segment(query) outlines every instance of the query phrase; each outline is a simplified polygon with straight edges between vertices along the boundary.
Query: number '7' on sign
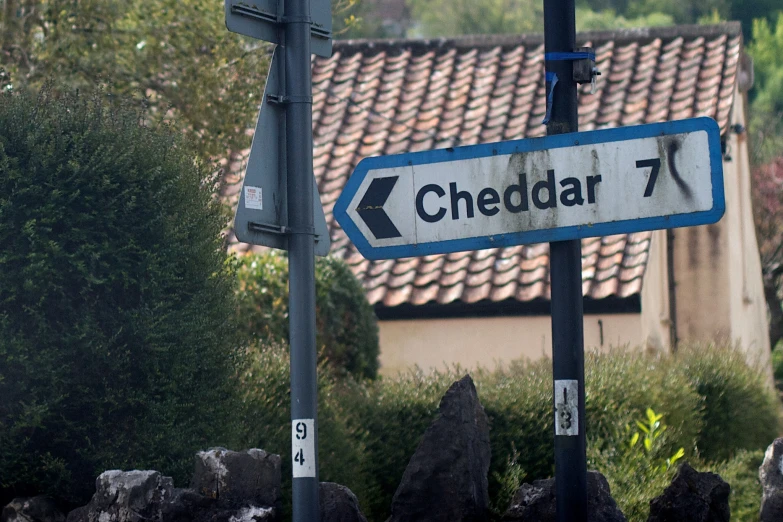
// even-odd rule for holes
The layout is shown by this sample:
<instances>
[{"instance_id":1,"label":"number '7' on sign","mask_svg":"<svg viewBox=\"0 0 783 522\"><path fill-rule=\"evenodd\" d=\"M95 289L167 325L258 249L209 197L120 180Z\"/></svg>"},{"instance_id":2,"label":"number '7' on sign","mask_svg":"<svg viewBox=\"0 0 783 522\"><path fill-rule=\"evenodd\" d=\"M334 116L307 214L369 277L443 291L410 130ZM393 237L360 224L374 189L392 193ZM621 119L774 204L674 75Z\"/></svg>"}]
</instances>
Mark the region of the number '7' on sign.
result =
<instances>
[{"instance_id":1,"label":"number '7' on sign","mask_svg":"<svg viewBox=\"0 0 783 522\"><path fill-rule=\"evenodd\" d=\"M711 223L717 221L725 211L719 125L709 117L695 119L577 133L365 159L358 165L335 206L335 217L363 255L371 259L394 258L507 246Z\"/></svg>"}]
</instances>

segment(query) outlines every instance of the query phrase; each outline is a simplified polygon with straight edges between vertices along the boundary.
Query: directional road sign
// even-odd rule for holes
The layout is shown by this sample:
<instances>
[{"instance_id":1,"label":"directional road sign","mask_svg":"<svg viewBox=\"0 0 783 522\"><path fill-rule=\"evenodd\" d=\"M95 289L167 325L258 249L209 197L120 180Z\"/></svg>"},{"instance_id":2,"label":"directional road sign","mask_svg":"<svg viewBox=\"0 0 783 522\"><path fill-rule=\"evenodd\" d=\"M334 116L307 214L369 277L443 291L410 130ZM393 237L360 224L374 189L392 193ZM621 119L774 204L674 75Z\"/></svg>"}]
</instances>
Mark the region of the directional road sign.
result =
<instances>
[{"instance_id":1,"label":"directional road sign","mask_svg":"<svg viewBox=\"0 0 783 522\"><path fill-rule=\"evenodd\" d=\"M282 24L284 20L284 2L280 0L225 0L225 7L226 25L229 30L243 35L277 44L281 43ZM310 4L311 20L311 52L319 56L328 57L332 55L332 17L330 0L311 0Z\"/></svg>"},{"instance_id":2,"label":"directional road sign","mask_svg":"<svg viewBox=\"0 0 783 522\"><path fill-rule=\"evenodd\" d=\"M369 158L361 160L334 207L335 217L359 250L367 259L387 259L599 236L663 228L698 225L717 222L725 211L719 126L710 117L685 120L421 152Z\"/></svg>"},{"instance_id":3,"label":"directional road sign","mask_svg":"<svg viewBox=\"0 0 783 522\"><path fill-rule=\"evenodd\" d=\"M285 110L283 106L269 101L280 99L283 91L280 78L283 66L282 49L278 46L274 52L270 66L263 99L247 163L246 171L234 221L234 228L237 238L242 242L267 246L273 248L288 250L289 229L288 224L288 172L285 151ZM327 256L330 246L330 238L316 182L313 177L313 205L315 244L315 255Z\"/></svg>"}]
</instances>

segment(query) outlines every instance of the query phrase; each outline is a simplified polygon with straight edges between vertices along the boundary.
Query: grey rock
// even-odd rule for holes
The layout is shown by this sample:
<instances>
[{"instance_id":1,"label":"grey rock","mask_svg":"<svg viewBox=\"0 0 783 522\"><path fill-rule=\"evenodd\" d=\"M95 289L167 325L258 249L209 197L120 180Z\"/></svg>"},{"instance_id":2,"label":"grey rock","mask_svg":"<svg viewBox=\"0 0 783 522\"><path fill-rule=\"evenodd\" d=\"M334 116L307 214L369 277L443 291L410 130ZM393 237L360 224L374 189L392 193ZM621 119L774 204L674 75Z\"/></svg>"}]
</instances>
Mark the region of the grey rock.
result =
<instances>
[{"instance_id":1,"label":"grey rock","mask_svg":"<svg viewBox=\"0 0 783 522\"><path fill-rule=\"evenodd\" d=\"M187 489L174 488L171 500L164 505L162 511L163 519L167 522L190 522L194 521L205 514L213 511L217 500L200 495L193 490Z\"/></svg>"},{"instance_id":2,"label":"grey rock","mask_svg":"<svg viewBox=\"0 0 783 522\"><path fill-rule=\"evenodd\" d=\"M407 467L392 501L390 522L426 521L431 522L456 522L481 521L487 519L489 501L487 476L491 455L487 417L479 401L474 384L469 375L452 385L441 400L438 416L428 428Z\"/></svg>"},{"instance_id":3,"label":"grey rock","mask_svg":"<svg viewBox=\"0 0 783 522\"><path fill-rule=\"evenodd\" d=\"M687 462L683 462L680 466L677 473L670 484L661 495L650 501L650 514L647 522L729 522L730 518L729 497L731 488L719 475L708 472L697 472Z\"/></svg>"},{"instance_id":4,"label":"grey rock","mask_svg":"<svg viewBox=\"0 0 783 522\"><path fill-rule=\"evenodd\" d=\"M778 438L767 448L764 460L759 470L759 478L763 488L763 494L761 503L760 518L760 522L766 522L779 521L783 520L783 438Z\"/></svg>"},{"instance_id":5,"label":"grey rock","mask_svg":"<svg viewBox=\"0 0 783 522\"><path fill-rule=\"evenodd\" d=\"M534 481L532 484L523 484L515 494L509 507L502 519L505 522L554 522L556 518L556 497L555 478ZM603 475L595 471L588 471L587 475L588 513L588 522L626 522L626 518L620 510L611 495L609 484Z\"/></svg>"},{"instance_id":6,"label":"grey rock","mask_svg":"<svg viewBox=\"0 0 783 522\"><path fill-rule=\"evenodd\" d=\"M275 520L276 516L275 508L267 508L250 506L241 509L237 514L233 515L229 518L228 522L263 522Z\"/></svg>"},{"instance_id":7,"label":"grey rock","mask_svg":"<svg viewBox=\"0 0 783 522\"><path fill-rule=\"evenodd\" d=\"M87 522L87 514L90 506L83 506L73 510L68 513L67 518L67 522Z\"/></svg>"},{"instance_id":8,"label":"grey rock","mask_svg":"<svg viewBox=\"0 0 783 522\"><path fill-rule=\"evenodd\" d=\"M258 449L236 452L220 448L215 448L197 454L191 489L174 488L172 479L154 471L108 471L100 475L96 481L96 492L88 505L74 510L68 515L67 522L244 522L277 521L280 511L280 457Z\"/></svg>"},{"instance_id":9,"label":"grey rock","mask_svg":"<svg viewBox=\"0 0 783 522\"><path fill-rule=\"evenodd\" d=\"M201 495L215 499L220 507L257 506L277 506L280 501L281 475L281 458L277 455L271 454L259 449L252 449L241 452L230 451L223 448L214 448L197 454L191 488Z\"/></svg>"},{"instance_id":10,"label":"grey rock","mask_svg":"<svg viewBox=\"0 0 783 522\"><path fill-rule=\"evenodd\" d=\"M335 483L327 482L321 482L319 486L319 494L321 522L368 522L360 510L357 498L349 488Z\"/></svg>"},{"instance_id":11,"label":"grey rock","mask_svg":"<svg viewBox=\"0 0 783 522\"><path fill-rule=\"evenodd\" d=\"M173 487L172 478L163 476L158 471L127 471L111 470L103 473L96 479L96 492L88 505L69 513L68 522L140 522L145 521L164 522L164 506L172 499Z\"/></svg>"},{"instance_id":12,"label":"grey rock","mask_svg":"<svg viewBox=\"0 0 783 522\"><path fill-rule=\"evenodd\" d=\"M66 518L64 514L60 511L54 500L49 497L41 495L39 496L24 498L16 498L4 507L0 516L0 522L65 522Z\"/></svg>"}]
</instances>

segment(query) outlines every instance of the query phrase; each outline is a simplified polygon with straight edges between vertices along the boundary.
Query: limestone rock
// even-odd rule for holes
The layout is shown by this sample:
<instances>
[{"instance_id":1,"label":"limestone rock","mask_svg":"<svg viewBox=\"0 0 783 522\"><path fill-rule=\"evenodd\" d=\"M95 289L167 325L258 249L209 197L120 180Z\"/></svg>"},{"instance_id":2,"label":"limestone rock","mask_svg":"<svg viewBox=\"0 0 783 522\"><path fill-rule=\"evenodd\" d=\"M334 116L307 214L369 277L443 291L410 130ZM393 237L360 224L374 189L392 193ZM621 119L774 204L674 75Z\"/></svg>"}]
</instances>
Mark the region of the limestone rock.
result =
<instances>
[{"instance_id":1,"label":"limestone rock","mask_svg":"<svg viewBox=\"0 0 783 522\"><path fill-rule=\"evenodd\" d=\"M16 498L4 507L0 516L0 522L65 522L66 518L64 514L59 510L54 500L49 497L42 495L28 498Z\"/></svg>"},{"instance_id":2,"label":"limestone rock","mask_svg":"<svg viewBox=\"0 0 783 522\"><path fill-rule=\"evenodd\" d=\"M487 520L489 503L487 475L490 463L490 447L488 421L470 376L466 376L452 385L441 400L438 416L428 428L407 467L392 501L390 522L426 521L431 522L461 522Z\"/></svg>"},{"instance_id":3,"label":"limestone rock","mask_svg":"<svg viewBox=\"0 0 783 522\"><path fill-rule=\"evenodd\" d=\"M321 522L368 522L359 509L358 499L349 488L335 483L327 482L321 482L319 486L319 494Z\"/></svg>"},{"instance_id":4,"label":"limestone rock","mask_svg":"<svg viewBox=\"0 0 783 522\"><path fill-rule=\"evenodd\" d=\"M778 438L767 448L764 460L759 470L759 478L763 488L763 494L761 503L760 522L766 522L779 521L783 520L783 438Z\"/></svg>"},{"instance_id":5,"label":"limestone rock","mask_svg":"<svg viewBox=\"0 0 783 522\"><path fill-rule=\"evenodd\" d=\"M106 471L96 480L96 491L89 504L70 512L66 522L270 522L278 520L280 509L280 457L257 449L237 452L216 448L197 454L192 484L194 489L179 489L173 487L172 479L154 471Z\"/></svg>"},{"instance_id":6,"label":"limestone rock","mask_svg":"<svg viewBox=\"0 0 783 522\"><path fill-rule=\"evenodd\" d=\"M532 484L523 484L514 496L510 505L502 520L506 522L556 522L555 478L534 481ZM588 517L588 522L626 522L626 518L620 510L611 496L609 484L603 475L595 471L587 471Z\"/></svg>"},{"instance_id":7,"label":"limestone rock","mask_svg":"<svg viewBox=\"0 0 783 522\"><path fill-rule=\"evenodd\" d=\"M661 495L650 501L650 514L647 522L729 522L730 518L729 498L730 492L730 486L719 475L708 472L697 472L686 462L680 465L677 473L670 484Z\"/></svg>"},{"instance_id":8,"label":"limestone rock","mask_svg":"<svg viewBox=\"0 0 783 522\"><path fill-rule=\"evenodd\" d=\"M266 522L275 520L275 508L247 507L241 509L237 514L230 517L228 522Z\"/></svg>"},{"instance_id":9,"label":"limestone rock","mask_svg":"<svg viewBox=\"0 0 783 522\"><path fill-rule=\"evenodd\" d=\"M167 522L163 516L164 506L172 499L173 485L171 477L165 477L156 471L141 471L137 470L125 472L117 470L103 472L96 480L96 492L87 506L80 508L69 513L68 522L141 522L146 521Z\"/></svg>"},{"instance_id":10,"label":"limestone rock","mask_svg":"<svg viewBox=\"0 0 783 522\"><path fill-rule=\"evenodd\" d=\"M281 458L277 455L271 454L259 449L252 449L241 452L230 451L223 448L214 448L197 454L194 473L190 487L202 495L216 500L221 507L238 506L277 506L280 500L281 474Z\"/></svg>"}]
</instances>

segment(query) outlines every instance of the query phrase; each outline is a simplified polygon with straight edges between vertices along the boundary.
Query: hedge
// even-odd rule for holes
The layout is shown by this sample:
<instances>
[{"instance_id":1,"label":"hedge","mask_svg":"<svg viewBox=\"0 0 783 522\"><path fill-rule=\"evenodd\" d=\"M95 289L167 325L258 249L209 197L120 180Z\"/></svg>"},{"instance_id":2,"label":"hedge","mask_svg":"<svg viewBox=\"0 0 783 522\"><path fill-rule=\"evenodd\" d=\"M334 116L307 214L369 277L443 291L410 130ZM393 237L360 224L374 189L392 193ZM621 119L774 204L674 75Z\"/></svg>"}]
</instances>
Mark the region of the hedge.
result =
<instances>
[{"instance_id":1,"label":"hedge","mask_svg":"<svg viewBox=\"0 0 783 522\"><path fill-rule=\"evenodd\" d=\"M590 465L607 475L615 497L633 520L646 520L647 503L669 483L675 468L663 473L658 468L682 447L685 459L698 469L736 469L731 460L765 448L778 435L780 426L778 405L762 374L745 364L744 355L727 346L682 347L677 356L654 356L637 351L621 350L604 354L588 354L586 361L587 430ZM397 485L427 426L435 417L439 400L451 383L466 373L456 368L430 374L414 371L366 385L346 384L341 388L351 436L359 437L356 444L366 452L362 462L371 486L362 485L369 498L359 497L369 520L385 520ZM551 360L515 364L497 371L478 370L471 373L490 422L492 455L489 480L491 502L498 513L505 509L516 484L553 475L552 400ZM666 430L649 455L628 446L637 419L644 418L647 407L662 415ZM739 412L736 408L752 408L750 412ZM721 452L713 446L720 440Z\"/></svg>"},{"instance_id":2,"label":"hedge","mask_svg":"<svg viewBox=\"0 0 783 522\"><path fill-rule=\"evenodd\" d=\"M290 518L292 461L291 456L290 359L287 348L277 345L265 346L259 345L252 348L249 355L251 362L239 381L243 393L243 406L234 413L241 419L242 431L240 438L240 448L257 447L282 456L282 467L284 507L283 520ZM321 364L318 373L318 435L320 480L335 482L349 486L358 497L366 501L371 495L372 481L363 462L366 453L360 442L362 437L346 423L350 403L345 395L338 395L337 388L341 382L327 365Z\"/></svg>"},{"instance_id":3,"label":"hedge","mask_svg":"<svg viewBox=\"0 0 783 522\"><path fill-rule=\"evenodd\" d=\"M378 370L379 341L377 321L372 307L367 301L364 289L346 264L332 256L316 259L316 341L320 361L328 364L339 373L350 374L359 378L375 378ZM260 254L251 254L242 257L239 264L238 311L241 332L245 336L257 339L260 343L287 346L289 328L288 315L288 262L286 254L271 250Z\"/></svg>"},{"instance_id":4,"label":"hedge","mask_svg":"<svg viewBox=\"0 0 783 522\"><path fill-rule=\"evenodd\" d=\"M86 502L94 491L94 477L107 468L154 468L174 476L180 484L191 474L193 454L207 445L230 442L234 391L233 381L242 359L233 325L235 277L220 235L227 218L215 197L216 180L174 129L143 126L144 115L123 107L106 105L103 94L60 94L45 88L37 97L24 94L0 94L0 412L0 499L45 492L75 504Z\"/></svg>"}]
</instances>

